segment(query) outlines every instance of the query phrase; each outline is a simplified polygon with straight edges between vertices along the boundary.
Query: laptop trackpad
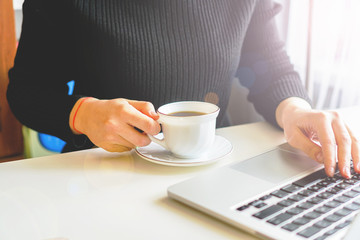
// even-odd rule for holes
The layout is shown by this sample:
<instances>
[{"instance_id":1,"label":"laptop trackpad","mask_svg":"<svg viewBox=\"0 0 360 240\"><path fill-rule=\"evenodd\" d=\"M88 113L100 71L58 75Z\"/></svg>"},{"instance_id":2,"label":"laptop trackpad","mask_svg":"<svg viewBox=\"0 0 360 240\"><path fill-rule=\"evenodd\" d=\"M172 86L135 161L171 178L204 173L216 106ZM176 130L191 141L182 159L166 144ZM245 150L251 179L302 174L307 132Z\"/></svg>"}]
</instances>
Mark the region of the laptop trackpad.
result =
<instances>
[{"instance_id":1,"label":"laptop trackpad","mask_svg":"<svg viewBox=\"0 0 360 240\"><path fill-rule=\"evenodd\" d=\"M276 184L282 182L287 179L295 176L307 170L312 169L320 165L314 161L303 154L299 154L295 152L297 151L282 150L278 148L276 149L246 160L236 164L232 165L231 168L250 175L263 180Z\"/></svg>"}]
</instances>

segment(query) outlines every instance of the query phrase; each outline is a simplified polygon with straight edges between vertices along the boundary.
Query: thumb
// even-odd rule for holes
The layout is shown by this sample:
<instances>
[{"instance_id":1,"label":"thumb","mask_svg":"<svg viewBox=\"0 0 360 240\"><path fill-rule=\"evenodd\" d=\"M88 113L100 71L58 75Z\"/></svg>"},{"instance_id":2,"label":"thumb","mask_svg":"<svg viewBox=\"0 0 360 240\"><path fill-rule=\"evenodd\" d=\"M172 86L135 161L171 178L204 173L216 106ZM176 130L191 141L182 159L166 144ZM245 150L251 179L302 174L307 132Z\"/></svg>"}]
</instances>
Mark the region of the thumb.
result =
<instances>
[{"instance_id":1,"label":"thumb","mask_svg":"<svg viewBox=\"0 0 360 240\"><path fill-rule=\"evenodd\" d=\"M324 163L324 160L321 147L312 141L299 129L297 129L291 136L287 137L287 140L290 145L298 149L299 149L305 153L311 158L319 163Z\"/></svg>"}]
</instances>

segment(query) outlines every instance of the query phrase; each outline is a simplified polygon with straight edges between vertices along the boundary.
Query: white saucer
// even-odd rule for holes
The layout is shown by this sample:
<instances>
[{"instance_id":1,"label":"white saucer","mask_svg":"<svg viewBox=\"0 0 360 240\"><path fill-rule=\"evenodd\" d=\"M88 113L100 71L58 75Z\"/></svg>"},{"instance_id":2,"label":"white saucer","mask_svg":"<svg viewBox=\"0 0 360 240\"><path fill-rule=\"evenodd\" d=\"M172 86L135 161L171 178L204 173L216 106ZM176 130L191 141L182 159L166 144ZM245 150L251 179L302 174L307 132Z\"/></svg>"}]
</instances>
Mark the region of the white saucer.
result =
<instances>
[{"instance_id":1,"label":"white saucer","mask_svg":"<svg viewBox=\"0 0 360 240\"><path fill-rule=\"evenodd\" d=\"M173 155L173 154L156 143L152 142L150 145L143 147L137 147L135 150L138 155L146 160L159 164L171 166L198 166L212 163L219 160L221 158L232 152L233 146L228 140L221 136L216 136L213 145L205 156L198 158L187 159L179 158Z\"/></svg>"}]
</instances>

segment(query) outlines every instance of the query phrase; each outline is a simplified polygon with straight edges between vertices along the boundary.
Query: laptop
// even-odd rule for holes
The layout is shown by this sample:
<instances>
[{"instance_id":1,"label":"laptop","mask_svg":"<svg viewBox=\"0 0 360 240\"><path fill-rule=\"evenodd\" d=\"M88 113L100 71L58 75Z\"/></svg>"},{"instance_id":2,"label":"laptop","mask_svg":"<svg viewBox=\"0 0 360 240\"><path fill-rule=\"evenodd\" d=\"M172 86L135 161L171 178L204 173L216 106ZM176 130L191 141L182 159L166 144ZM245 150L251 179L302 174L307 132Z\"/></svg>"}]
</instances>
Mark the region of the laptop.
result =
<instances>
[{"instance_id":1,"label":"laptop","mask_svg":"<svg viewBox=\"0 0 360 240\"><path fill-rule=\"evenodd\" d=\"M352 240L359 239L360 229L360 214L358 213L352 221L350 226L346 233L344 238L342 239L345 240Z\"/></svg>"},{"instance_id":2,"label":"laptop","mask_svg":"<svg viewBox=\"0 0 360 240\"><path fill-rule=\"evenodd\" d=\"M319 240L326 239L339 239L343 238L356 214L360 211L360 174L353 173L352 179L343 179L337 171L333 178L327 177L322 166L306 156L306 155L287 144L283 144L276 148L267 152L249 159L235 162L225 166L207 172L169 187L168 192L169 197L195 208L217 218L257 236L267 239L292 239L296 240L313 239Z\"/></svg>"}]
</instances>

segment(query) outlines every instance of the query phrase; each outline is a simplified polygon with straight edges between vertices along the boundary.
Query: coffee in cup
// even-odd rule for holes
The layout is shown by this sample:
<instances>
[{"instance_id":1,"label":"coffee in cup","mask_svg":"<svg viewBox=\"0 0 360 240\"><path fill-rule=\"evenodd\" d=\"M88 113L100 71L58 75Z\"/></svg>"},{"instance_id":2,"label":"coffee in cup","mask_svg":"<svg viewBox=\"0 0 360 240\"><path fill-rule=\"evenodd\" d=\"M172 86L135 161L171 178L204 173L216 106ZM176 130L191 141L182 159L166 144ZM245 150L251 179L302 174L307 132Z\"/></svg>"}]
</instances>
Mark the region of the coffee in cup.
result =
<instances>
[{"instance_id":1,"label":"coffee in cup","mask_svg":"<svg viewBox=\"0 0 360 240\"><path fill-rule=\"evenodd\" d=\"M171 152L177 157L182 158L195 158L203 156L211 148L215 138L216 120L220 110L219 107L211 103L196 101L185 101L181 102L176 102L167 104L162 106L158 109L159 118L158 122L162 125L163 139L159 139L153 136L149 136L152 140L165 148Z\"/></svg>"}]
</instances>

